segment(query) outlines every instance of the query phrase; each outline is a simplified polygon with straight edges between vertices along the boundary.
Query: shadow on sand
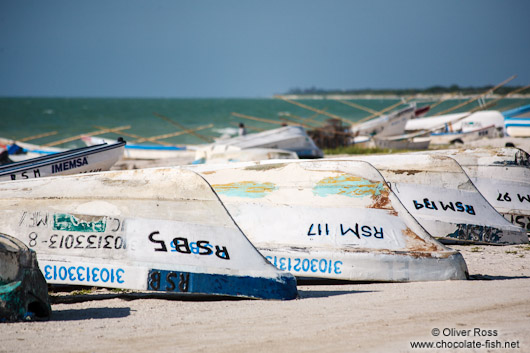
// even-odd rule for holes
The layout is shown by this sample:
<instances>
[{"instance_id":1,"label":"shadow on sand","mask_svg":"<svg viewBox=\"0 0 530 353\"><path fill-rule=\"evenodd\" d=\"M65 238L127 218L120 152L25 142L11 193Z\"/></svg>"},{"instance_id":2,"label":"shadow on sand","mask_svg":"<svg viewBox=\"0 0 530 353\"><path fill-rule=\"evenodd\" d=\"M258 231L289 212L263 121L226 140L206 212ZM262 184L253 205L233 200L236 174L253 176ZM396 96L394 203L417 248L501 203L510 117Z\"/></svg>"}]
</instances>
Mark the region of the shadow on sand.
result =
<instances>
[{"instance_id":1,"label":"shadow on sand","mask_svg":"<svg viewBox=\"0 0 530 353\"><path fill-rule=\"evenodd\" d=\"M495 280L507 280L522 279L526 279L530 278L530 276L495 276L479 274L469 275L469 280L488 280L486 281Z\"/></svg>"},{"instance_id":2,"label":"shadow on sand","mask_svg":"<svg viewBox=\"0 0 530 353\"><path fill-rule=\"evenodd\" d=\"M105 307L98 308L75 309L57 310L53 310L49 321L78 321L90 319L101 319L118 318L122 318L126 317L130 315L130 308L126 307L113 308Z\"/></svg>"}]
</instances>

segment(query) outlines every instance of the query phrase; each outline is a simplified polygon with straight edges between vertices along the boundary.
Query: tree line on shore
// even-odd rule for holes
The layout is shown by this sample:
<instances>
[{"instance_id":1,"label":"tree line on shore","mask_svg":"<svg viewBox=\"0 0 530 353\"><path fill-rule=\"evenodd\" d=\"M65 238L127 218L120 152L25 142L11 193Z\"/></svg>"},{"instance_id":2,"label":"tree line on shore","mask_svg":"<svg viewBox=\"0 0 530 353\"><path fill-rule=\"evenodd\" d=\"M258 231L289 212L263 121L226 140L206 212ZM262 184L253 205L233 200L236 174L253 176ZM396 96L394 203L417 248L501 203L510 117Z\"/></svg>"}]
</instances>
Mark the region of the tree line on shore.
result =
<instances>
[{"instance_id":1,"label":"tree line on shore","mask_svg":"<svg viewBox=\"0 0 530 353\"><path fill-rule=\"evenodd\" d=\"M373 89L369 88L361 89L324 89L315 87L305 88L290 88L284 95L398 95L396 96L423 94L429 95L436 94L445 94L458 93L468 95L480 94L494 87L493 85L477 87L464 87L454 84L450 86L444 86L438 85L425 88L384 89ZM496 89L494 93L502 95L508 94L512 91L522 87L523 86L504 86Z\"/></svg>"}]
</instances>

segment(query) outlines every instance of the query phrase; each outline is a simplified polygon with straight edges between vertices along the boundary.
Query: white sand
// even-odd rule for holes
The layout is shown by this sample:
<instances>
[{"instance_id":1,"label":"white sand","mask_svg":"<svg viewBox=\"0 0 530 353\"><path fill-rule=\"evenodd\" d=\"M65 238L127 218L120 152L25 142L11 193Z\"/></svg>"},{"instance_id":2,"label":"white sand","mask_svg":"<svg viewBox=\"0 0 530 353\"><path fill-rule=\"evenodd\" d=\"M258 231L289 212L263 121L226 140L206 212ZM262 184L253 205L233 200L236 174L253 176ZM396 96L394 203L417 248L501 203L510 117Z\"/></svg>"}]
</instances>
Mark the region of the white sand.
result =
<instances>
[{"instance_id":1,"label":"white sand","mask_svg":"<svg viewBox=\"0 0 530 353\"><path fill-rule=\"evenodd\" d=\"M289 301L230 300L214 301L189 301L154 298L130 300L117 297L104 299L111 291L98 291L90 296L96 300L73 303L53 304L51 321L0 324L0 352L250 352L405 352L409 351L430 352L530 352L530 246L514 246L454 246L464 255L473 279L468 281L356 284L299 286L300 299ZM512 349L412 349L409 342L421 340L453 342L479 341L485 344L488 339L492 343L510 341L520 347ZM472 336L475 329L496 330L497 336L485 337ZM457 336L443 329L470 330L471 337ZM437 338L430 335L435 327L443 332Z\"/></svg>"}]
</instances>

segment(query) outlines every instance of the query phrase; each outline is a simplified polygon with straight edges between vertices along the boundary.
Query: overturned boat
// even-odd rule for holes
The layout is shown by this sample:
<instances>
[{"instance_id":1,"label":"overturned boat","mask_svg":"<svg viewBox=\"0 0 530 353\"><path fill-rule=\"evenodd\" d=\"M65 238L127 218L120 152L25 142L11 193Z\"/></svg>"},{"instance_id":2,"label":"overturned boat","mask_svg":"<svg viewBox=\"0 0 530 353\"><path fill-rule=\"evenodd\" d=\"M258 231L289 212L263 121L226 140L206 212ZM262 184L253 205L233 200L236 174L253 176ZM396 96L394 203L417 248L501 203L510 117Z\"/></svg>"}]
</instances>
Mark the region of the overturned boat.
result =
<instances>
[{"instance_id":1,"label":"overturned boat","mask_svg":"<svg viewBox=\"0 0 530 353\"><path fill-rule=\"evenodd\" d=\"M203 157L192 162L192 164L217 164L222 163L243 162L263 160L274 159L298 159L298 156L295 152L281 149L263 148L235 149L230 148L225 151L223 147L221 150L214 149L208 158Z\"/></svg>"},{"instance_id":2,"label":"overturned boat","mask_svg":"<svg viewBox=\"0 0 530 353\"><path fill-rule=\"evenodd\" d=\"M530 105L525 105L520 107L502 112L504 117L505 129L507 135L514 137L530 137Z\"/></svg>"},{"instance_id":3,"label":"overturned boat","mask_svg":"<svg viewBox=\"0 0 530 353\"><path fill-rule=\"evenodd\" d=\"M446 155L454 159L460 164L476 187L494 208L512 223L530 232L530 155L519 148L504 147L506 148L480 148L461 150L443 150L430 152Z\"/></svg>"},{"instance_id":4,"label":"overturned boat","mask_svg":"<svg viewBox=\"0 0 530 353\"><path fill-rule=\"evenodd\" d=\"M122 156L126 142L121 139L115 143L111 144L105 143L98 145L59 152L0 166L0 181L26 179L37 178L49 176L105 171L110 169Z\"/></svg>"},{"instance_id":5,"label":"overturned boat","mask_svg":"<svg viewBox=\"0 0 530 353\"><path fill-rule=\"evenodd\" d=\"M509 244L519 244L528 243L528 238L525 231L519 227L512 224L502 217L482 195L473 184L459 164L452 158L435 154L395 154L352 157L347 159L363 160L368 162L378 169L404 206L431 235L445 243Z\"/></svg>"},{"instance_id":6,"label":"overturned boat","mask_svg":"<svg viewBox=\"0 0 530 353\"><path fill-rule=\"evenodd\" d=\"M44 178L0 183L0 231L12 234L38 253L40 267L48 283L56 283L181 293L266 299L292 299L297 297L296 281L292 274L276 269L256 250L234 222L209 185L202 177L190 171L174 169L147 169Z\"/></svg>"},{"instance_id":7,"label":"overturned boat","mask_svg":"<svg viewBox=\"0 0 530 353\"><path fill-rule=\"evenodd\" d=\"M51 307L49 302L48 287L43 275L39 269L35 251L31 250L21 241L8 235L0 233L0 322L5 321L34 320L32 319L48 319L51 313Z\"/></svg>"},{"instance_id":8,"label":"overturned boat","mask_svg":"<svg viewBox=\"0 0 530 353\"><path fill-rule=\"evenodd\" d=\"M218 141L212 144L201 146L196 150L195 160L207 160L211 158L215 155L219 155L223 153L231 153L242 150L254 148L267 148L291 151L296 153L299 158L319 158L323 157L323 153L316 145L301 126L286 126L279 128L265 131L236 137Z\"/></svg>"},{"instance_id":9,"label":"overturned boat","mask_svg":"<svg viewBox=\"0 0 530 353\"><path fill-rule=\"evenodd\" d=\"M418 281L466 279L467 270L463 257L456 251L447 248L431 237L416 221L403 206L376 169L368 163L360 161L315 160L311 161L265 161L261 162L185 167L199 172L212 186L238 225L262 254L280 269L289 271L299 277L360 281Z\"/></svg>"},{"instance_id":10,"label":"overturned boat","mask_svg":"<svg viewBox=\"0 0 530 353\"><path fill-rule=\"evenodd\" d=\"M367 136L372 137L376 136L380 138L401 135L405 132L405 127L408 121L415 116L416 108L412 105L405 108L377 118L358 124L352 126L351 131L354 136Z\"/></svg>"},{"instance_id":11,"label":"overturned boat","mask_svg":"<svg viewBox=\"0 0 530 353\"><path fill-rule=\"evenodd\" d=\"M123 157L127 159L153 160L156 159L179 158L186 158L192 161L194 154L193 146L179 145L172 145L166 144L162 145L158 144L149 144L127 143L124 150ZM81 139L87 146L92 146L104 143L111 144L117 142L115 140L93 136L84 135Z\"/></svg>"}]
</instances>

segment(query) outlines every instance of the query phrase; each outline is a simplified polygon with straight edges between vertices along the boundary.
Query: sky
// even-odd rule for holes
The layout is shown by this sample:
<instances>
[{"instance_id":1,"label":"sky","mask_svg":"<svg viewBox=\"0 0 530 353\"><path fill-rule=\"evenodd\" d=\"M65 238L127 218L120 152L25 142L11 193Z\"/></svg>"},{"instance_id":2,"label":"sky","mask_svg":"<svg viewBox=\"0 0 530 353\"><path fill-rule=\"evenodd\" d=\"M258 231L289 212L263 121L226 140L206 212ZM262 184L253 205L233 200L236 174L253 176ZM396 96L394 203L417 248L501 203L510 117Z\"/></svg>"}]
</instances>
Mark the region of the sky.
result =
<instances>
[{"instance_id":1,"label":"sky","mask_svg":"<svg viewBox=\"0 0 530 353\"><path fill-rule=\"evenodd\" d=\"M345 0L97 0L0 0L0 96L91 97L171 97L194 98L270 97L295 88L352 89L377 88L424 88L438 85L483 86L496 84L515 74L517 78L509 85L530 85L530 0L371 0L367 1Z\"/></svg>"}]
</instances>

